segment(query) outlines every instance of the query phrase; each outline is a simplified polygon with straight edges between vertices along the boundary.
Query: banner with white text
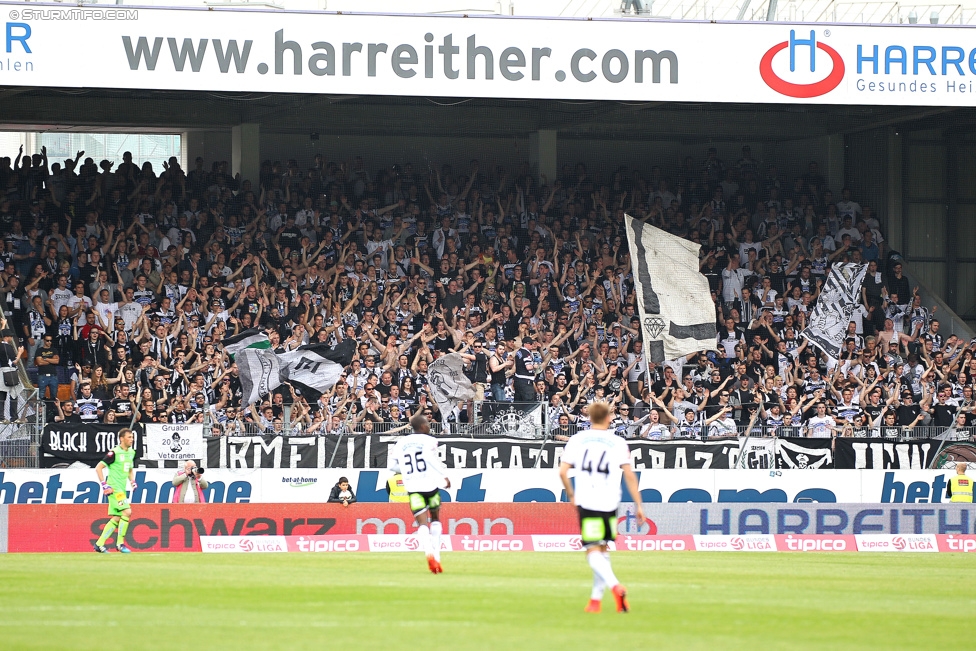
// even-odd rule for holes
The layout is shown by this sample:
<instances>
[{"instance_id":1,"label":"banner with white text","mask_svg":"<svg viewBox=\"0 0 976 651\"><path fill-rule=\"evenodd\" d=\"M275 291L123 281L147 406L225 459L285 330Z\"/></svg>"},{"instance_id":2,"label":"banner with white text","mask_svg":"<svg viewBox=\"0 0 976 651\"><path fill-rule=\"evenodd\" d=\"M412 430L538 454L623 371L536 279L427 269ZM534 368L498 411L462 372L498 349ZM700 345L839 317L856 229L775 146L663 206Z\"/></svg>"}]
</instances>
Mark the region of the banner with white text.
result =
<instances>
[{"instance_id":1,"label":"banner with white text","mask_svg":"<svg viewBox=\"0 0 976 651\"><path fill-rule=\"evenodd\" d=\"M107 455L118 443L118 432L128 426L121 424L93 423L52 423L45 426L42 432L40 451L40 467L45 468L65 467L79 463L93 467ZM139 463L141 428L134 426L135 441L133 445L137 453L136 463Z\"/></svg>"},{"instance_id":2,"label":"banner with white text","mask_svg":"<svg viewBox=\"0 0 976 651\"><path fill-rule=\"evenodd\" d=\"M636 470L643 503L886 503L935 504L946 502L946 487L955 469L938 470L834 470L814 472L803 470ZM203 493L207 503L324 503L341 477L347 477L359 503L388 502L387 481L392 475L385 469L206 469L209 486ZM442 502L559 503L567 500L557 472L552 469L448 469L452 487L440 490ZM61 469L19 470L0 469L0 504L107 504L93 469ZM175 469L136 469L136 487L128 494L133 505L172 502ZM631 501L628 492L623 492L624 501Z\"/></svg>"}]
</instances>

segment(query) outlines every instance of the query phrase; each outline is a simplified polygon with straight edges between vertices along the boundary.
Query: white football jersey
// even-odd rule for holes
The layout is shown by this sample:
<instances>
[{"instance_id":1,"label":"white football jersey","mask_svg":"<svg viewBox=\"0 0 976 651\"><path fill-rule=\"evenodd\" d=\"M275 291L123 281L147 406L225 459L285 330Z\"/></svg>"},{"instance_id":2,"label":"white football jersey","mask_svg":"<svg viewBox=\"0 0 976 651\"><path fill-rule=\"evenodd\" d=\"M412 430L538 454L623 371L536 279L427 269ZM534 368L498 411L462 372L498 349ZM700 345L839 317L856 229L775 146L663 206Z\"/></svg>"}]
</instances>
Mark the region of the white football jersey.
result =
<instances>
[{"instance_id":1,"label":"white football jersey","mask_svg":"<svg viewBox=\"0 0 976 651\"><path fill-rule=\"evenodd\" d=\"M812 438L831 438L832 434L832 428L836 427L836 424L832 417L828 416L821 417L814 417L809 419L807 423L808 432L808 436Z\"/></svg>"},{"instance_id":2,"label":"white football jersey","mask_svg":"<svg viewBox=\"0 0 976 651\"><path fill-rule=\"evenodd\" d=\"M604 512L616 511L621 499L621 490L622 466L631 464L629 449L625 441L610 430L601 430L589 429L580 432L570 438L564 449L561 462L571 464L575 470L575 501L576 505L589 510Z\"/></svg>"},{"instance_id":3,"label":"white football jersey","mask_svg":"<svg viewBox=\"0 0 976 651\"><path fill-rule=\"evenodd\" d=\"M444 487L445 470L438 456L438 445L436 439L426 434L415 433L406 436L398 441L389 454L388 461L388 468L402 475L405 490L409 493L425 493Z\"/></svg>"}]
</instances>

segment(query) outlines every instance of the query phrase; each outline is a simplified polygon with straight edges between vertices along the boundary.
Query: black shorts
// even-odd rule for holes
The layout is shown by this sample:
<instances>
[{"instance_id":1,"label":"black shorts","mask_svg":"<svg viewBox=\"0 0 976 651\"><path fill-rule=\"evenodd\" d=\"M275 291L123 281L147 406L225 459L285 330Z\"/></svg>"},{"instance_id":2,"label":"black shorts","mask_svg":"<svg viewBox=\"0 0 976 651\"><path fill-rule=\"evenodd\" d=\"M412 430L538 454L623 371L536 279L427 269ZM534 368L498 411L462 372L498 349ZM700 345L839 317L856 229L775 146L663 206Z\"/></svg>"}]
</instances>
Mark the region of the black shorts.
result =
<instances>
[{"instance_id":1,"label":"black shorts","mask_svg":"<svg viewBox=\"0 0 976 651\"><path fill-rule=\"evenodd\" d=\"M439 509L441 502L438 488L432 491L419 493L409 493L408 499L412 513L416 516L426 511Z\"/></svg>"},{"instance_id":2,"label":"black shorts","mask_svg":"<svg viewBox=\"0 0 976 651\"><path fill-rule=\"evenodd\" d=\"M577 507L580 522L581 538L584 547L588 547L603 545L616 539L616 512L603 512L586 509L582 507Z\"/></svg>"}]
</instances>

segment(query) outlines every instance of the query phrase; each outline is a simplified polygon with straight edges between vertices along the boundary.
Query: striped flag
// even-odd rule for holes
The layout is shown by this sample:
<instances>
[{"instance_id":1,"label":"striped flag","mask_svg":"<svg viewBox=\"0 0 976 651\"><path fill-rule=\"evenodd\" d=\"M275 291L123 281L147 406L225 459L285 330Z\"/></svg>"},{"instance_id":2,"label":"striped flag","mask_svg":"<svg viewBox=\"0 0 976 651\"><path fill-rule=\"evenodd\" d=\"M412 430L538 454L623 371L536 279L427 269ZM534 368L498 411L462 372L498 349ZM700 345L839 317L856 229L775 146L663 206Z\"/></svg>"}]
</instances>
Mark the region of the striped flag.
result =
<instances>
[{"instance_id":1,"label":"striped flag","mask_svg":"<svg viewBox=\"0 0 976 651\"><path fill-rule=\"evenodd\" d=\"M867 264L836 263L831 266L830 273L808 321L808 327L800 334L835 360L840 358L846 331L855 308L860 300L860 291L866 274Z\"/></svg>"},{"instance_id":2,"label":"striped flag","mask_svg":"<svg viewBox=\"0 0 976 651\"><path fill-rule=\"evenodd\" d=\"M280 363L277 355L269 349L245 349L239 351L234 361L238 365L239 377L242 388L242 406L247 406L259 401L264 396L276 389L281 384L280 373Z\"/></svg>"},{"instance_id":3,"label":"striped flag","mask_svg":"<svg viewBox=\"0 0 976 651\"><path fill-rule=\"evenodd\" d=\"M699 245L683 239L625 214L625 223L634 275L635 288L642 325L644 346L652 362L659 363L668 360L674 360L701 350L714 350L717 344L716 339L715 309L707 279L699 271Z\"/></svg>"},{"instance_id":4,"label":"striped flag","mask_svg":"<svg viewBox=\"0 0 976 651\"><path fill-rule=\"evenodd\" d=\"M223 339L223 345L224 349L233 360L240 351L250 348L257 349L270 349L270 342L268 336L264 331L255 328L251 328L242 332L235 336Z\"/></svg>"}]
</instances>

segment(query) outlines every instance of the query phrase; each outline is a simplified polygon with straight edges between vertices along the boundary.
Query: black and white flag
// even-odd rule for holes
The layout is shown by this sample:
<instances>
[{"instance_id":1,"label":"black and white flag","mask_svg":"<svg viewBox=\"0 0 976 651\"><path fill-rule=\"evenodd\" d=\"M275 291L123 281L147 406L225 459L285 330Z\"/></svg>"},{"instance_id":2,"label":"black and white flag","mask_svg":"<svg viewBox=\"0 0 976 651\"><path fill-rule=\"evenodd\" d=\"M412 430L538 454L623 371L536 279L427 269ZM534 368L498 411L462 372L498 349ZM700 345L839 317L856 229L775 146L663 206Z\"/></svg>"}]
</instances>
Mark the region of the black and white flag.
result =
<instances>
[{"instance_id":1,"label":"black and white flag","mask_svg":"<svg viewBox=\"0 0 976 651\"><path fill-rule=\"evenodd\" d=\"M835 263L817 300L816 305L809 319L809 325L801 334L832 358L839 359L846 331L854 310L859 301L860 290L865 276L867 265L850 263Z\"/></svg>"},{"instance_id":2,"label":"black and white flag","mask_svg":"<svg viewBox=\"0 0 976 651\"><path fill-rule=\"evenodd\" d=\"M739 437L740 445L738 467L748 469L772 469L776 467L776 444L777 440L773 438L755 437Z\"/></svg>"},{"instance_id":3,"label":"black and white flag","mask_svg":"<svg viewBox=\"0 0 976 651\"><path fill-rule=\"evenodd\" d=\"M934 439L916 439L898 442L880 439L848 438L836 438L835 443L836 460L835 469L926 469L932 467L938 453L943 446L942 442Z\"/></svg>"},{"instance_id":4,"label":"black and white flag","mask_svg":"<svg viewBox=\"0 0 976 651\"><path fill-rule=\"evenodd\" d=\"M386 468L386 450L391 444L373 445L382 437L365 435L331 436L286 436L265 434L253 436L224 436L207 439L206 462L208 468L227 468L232 469L255 468ZM378 462L371 448L376 450L382 455Z\"/></svg>"},{"instance_id":5,"label":"black and white flag","mask_svg":"<svg viewBox=\"0 0 976 651\"><path fill-rule=\"evenodd\" d=\"M810 469L833 468L832 440L830 438L822 439L805 438L799 439L793 439L777 438L777 451L778 469Z\"/></svg>"},{"instance_id":6,"label":"black and white flag","mask_svg":"<svg viewBox=\"0 0 976 651\"><path fill-rule=\"evenodd\" d=\"M463 369L465 362L461 353L451 353L440 357L430 364L427 371L428 387L432 397L437 404L443 418L447 418L457 406L475 397L475 390L470 380L465 374Z\"/></svg>"},{"instance_id":7,"label":"black and white flag","mask_svg":"<svg viewBox=\"0 0 976 651\"><path fill-rule=\"evenodd\" d=\"M349 364L355 350L355 340L346 340L334 347L322 343L303 346L291 352L278 354L267 349L245 348L237 354L235 360L238 365L244 406L253 404L286 382L295 387L311 404L336 384L345 366Z\"/></svg>"},{"instance_id":8,"label":"black and white flag","mask_svg":"<svg viewBox=\"0 0 976 651\"><path fill-rule=\"evenodd\" d=\"M651 361L658 363L679 358L703 350L715 350L716 344L715 309L707 279L699 271L699 245L625 215L626 228L645 346Z\"/></svg>"},{"instance_id":9,"label":"black and white flag","mask_svg":"<svg viewBox=\"0 0 976 651\"><path fill-rule=\"evenodd\" d=\"M252 328L244 331L237 335L223 339L223 346L224 350L233 360L240 351L248 348L267 349L271 347L267 333L256 328Z\"/></svg>"},{"instance_id":10,"label":"black and white flag","mask_svg":"<svg viewBox=\"0 0 976 651\"><path fill-rule=\"evenodd\" d=\"M485 425L482 431L487 435L523 439L531 439L544 437L543 419L545 403L523 403L487 402L483 404L482 413Z\"/></svg>"}]
</instances>

